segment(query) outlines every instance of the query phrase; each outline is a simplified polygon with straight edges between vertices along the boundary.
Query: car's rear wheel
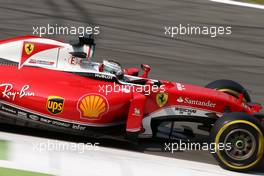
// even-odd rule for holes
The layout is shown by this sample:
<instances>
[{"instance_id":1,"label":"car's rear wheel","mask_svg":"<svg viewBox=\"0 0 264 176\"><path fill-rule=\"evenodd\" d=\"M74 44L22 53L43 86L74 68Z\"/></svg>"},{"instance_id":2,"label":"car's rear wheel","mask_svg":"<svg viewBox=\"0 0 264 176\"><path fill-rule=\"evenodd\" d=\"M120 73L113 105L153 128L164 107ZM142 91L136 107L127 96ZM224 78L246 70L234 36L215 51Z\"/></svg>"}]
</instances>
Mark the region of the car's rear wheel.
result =
<instances>
[{"instance_id":1,"label":"car's rear wheel","mask_svg":"<svg viewBox=\"0 0 264 176\"><path fill-rule=\"evenodd\" d=\"M210 135L211 142L216 146L217 146L215 152L213 155L219 163L221 167L231 170L236 171L246 171L250 170L254 168L261 163L263 156L264 150L264 146L263 129L260 124L255 118L243 113L237 112L239 113L229 113L217 120L212 129Z\"/></svg>"},{"instance_id":2,"label":"car's rear wheel","mask_svg":"<svg viewBox=\"0 0 264 176\"><path fill-rule=\"evenodd\" d=\"M212 82L205 86L207 88L215 89L222 92L226 93L233 96L237 98L239 98L239 95L242 94L244 95L244 100L247 102L251 102L251 99L249 94L245 88L243 86L236 82L231 80L226 80L222 79L224 80L217 80Z\"/></svg>"}]
</instances>

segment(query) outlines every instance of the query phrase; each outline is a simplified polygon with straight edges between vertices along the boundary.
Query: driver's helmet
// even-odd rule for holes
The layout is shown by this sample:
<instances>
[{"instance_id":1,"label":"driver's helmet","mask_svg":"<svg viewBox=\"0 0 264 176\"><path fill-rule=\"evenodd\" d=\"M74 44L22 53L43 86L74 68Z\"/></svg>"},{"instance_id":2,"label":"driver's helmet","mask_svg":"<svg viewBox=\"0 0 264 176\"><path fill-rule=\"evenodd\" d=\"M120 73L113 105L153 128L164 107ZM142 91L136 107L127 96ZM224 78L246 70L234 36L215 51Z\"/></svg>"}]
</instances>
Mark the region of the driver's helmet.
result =
<instances>
[{"instance_id":1,"label":"driver's helmet","mask_svg":"<svg viewBox=\"0 0 264 176\"><path fill-rule=\"evenodd\" d=\"M124 72L121 66L118 62L110 60L105 60L103 61L104 71L115 75L117 75L115 76L119 79L123 79L124 75Z\"/></svg>"}]
</instances>

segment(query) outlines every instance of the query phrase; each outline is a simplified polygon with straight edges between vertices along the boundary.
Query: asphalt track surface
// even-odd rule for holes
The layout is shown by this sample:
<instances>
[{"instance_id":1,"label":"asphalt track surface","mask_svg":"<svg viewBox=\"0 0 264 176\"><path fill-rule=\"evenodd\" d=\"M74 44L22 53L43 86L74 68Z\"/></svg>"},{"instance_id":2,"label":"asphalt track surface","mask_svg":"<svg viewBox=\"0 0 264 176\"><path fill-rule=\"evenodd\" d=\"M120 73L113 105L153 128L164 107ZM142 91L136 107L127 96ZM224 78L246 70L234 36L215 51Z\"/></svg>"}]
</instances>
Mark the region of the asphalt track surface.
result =
<instances>
[{"instance_id":1,"label":"asphalt track surface","mask_svg":"<svg viewBox=\"0 0 264 176\"><path fill-rule=\"evenodd\" d=\"M205 85L214 80L222 78L236 80L245 86L249 91L254 101L264 104L264 31L264 11L262 10L216 3L205 0L131 0L127 1L115 0L37 0L32 1L22 0L0 0L0 39L24 35L32 34L33 30L33 26L47 26L47 24L66 26L100 26L100 34L96 36L97 46L95 57L99 60L106 59L113 59L118 61L125 66L138 66L142 63L146 63L152 66L150 77L160 79L165 79L176 81L201 85ZM232 26L232 34L212 38L208 36L180 36L172 39L164 34L164 26L176 26L180 24L189 24L193 26ZM177 154L165 153L158 150L156 151L144 151L147 153L210 163L216 163L212 157L206 152L178 152ZM46 36L48 37L61 39L66 41L74 37L72 36L57 36Z\"/></svg>"}]
</instances>

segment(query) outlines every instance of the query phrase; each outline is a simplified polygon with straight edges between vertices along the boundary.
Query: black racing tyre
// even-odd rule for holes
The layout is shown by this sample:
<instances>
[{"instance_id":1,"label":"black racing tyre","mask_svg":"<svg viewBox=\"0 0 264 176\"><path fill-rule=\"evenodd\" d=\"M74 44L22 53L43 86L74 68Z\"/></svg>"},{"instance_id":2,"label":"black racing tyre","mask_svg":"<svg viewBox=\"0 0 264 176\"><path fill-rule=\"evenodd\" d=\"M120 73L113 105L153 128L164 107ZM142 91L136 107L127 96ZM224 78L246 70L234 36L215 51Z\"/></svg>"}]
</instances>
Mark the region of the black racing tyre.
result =
<instances>
[{"instance_id":1,"label":"black racing tyre","mask_svg":"<svg viewBox=\"0 0 264 176\"><path fill-rule=\"evenodd\" d=\"M210 138L211 142L215 146L215 152L212 152L214 158L218 161L220 166L224 168L229 170L243 172L251 170L256 167L262 162L264 150L264 138L263 136L264 132L262 127L259 121L253 117L244 113L238 112L233 113L228 113L218 119L212 128L210 134Z\"/></svg>"},{"instance_id":2,"label":"black racing tyre","mask_svg":"<svg viewBox=\"0 0 264 176\"><path fill-rule=\"evenodd\" d=\"M224 80L217 80L212 82L205 86L207 88L215 89L233 96L237 98L238 98L241 93L244 95L244 98L246 102L251 102L251 100L250 96L248 92L243 86L236 82L231 80L226 80L222 79Z\"/></svg>"}]
</instances>

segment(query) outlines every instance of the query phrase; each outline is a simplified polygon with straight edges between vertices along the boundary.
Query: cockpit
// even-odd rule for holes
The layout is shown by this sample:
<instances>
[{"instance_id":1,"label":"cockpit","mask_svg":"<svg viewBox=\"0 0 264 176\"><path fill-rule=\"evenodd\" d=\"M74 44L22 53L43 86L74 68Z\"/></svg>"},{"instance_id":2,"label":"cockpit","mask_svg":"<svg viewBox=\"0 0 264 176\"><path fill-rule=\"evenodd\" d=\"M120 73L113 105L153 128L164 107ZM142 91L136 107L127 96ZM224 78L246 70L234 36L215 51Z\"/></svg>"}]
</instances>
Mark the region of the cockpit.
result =
<instances>
[{"instance_id":1,"label":"cockpit","mask_svg":"<svg viewBox=\"0 0 264 176\"><path fill-rule=\"evenodd\" d=\"M148 79L148 74L151 70L149 65L143 64L142 63L141 67L143 71L143 74L139 76L139 69L135 68L125 68L127 69L122 68L121 64L113 60L105 60L101 63L95 62L92 61L92 57L94 52L95 45L93 36L86 37L80 37L78 41L71 41L70 44L74 48L78 48L83 47L84 49L82 51L78 50L68 53L73 56L71 62L73 68L75 63L78 63L80 70L76 73L84 76L93 77L97 79L101 79L111 81L116 81L122 84L129 84L144 85L151 79ZM159 82L155 80L151 80L153 82Z\"/></svg>"}]
</instances>

